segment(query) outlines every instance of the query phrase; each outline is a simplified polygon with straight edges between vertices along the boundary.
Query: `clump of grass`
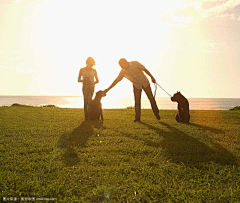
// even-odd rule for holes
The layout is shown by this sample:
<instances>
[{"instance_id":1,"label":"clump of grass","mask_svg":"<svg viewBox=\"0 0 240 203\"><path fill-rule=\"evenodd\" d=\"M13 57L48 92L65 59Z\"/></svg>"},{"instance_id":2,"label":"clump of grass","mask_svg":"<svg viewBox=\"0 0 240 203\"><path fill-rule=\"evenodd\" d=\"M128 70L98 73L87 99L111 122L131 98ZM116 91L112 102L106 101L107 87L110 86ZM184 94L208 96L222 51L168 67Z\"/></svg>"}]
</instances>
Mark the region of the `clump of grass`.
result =
<instances>
[{"instance_id":1,"label":"clump of grass","mask_svg":"<svg viewBox=\"0 0 240 203\"><path fill-rule=\"evenodd\" d=\"M228 110L240 110L240 106L235 106L237 107L234 107Z\"/></svg>"}]
</instances>

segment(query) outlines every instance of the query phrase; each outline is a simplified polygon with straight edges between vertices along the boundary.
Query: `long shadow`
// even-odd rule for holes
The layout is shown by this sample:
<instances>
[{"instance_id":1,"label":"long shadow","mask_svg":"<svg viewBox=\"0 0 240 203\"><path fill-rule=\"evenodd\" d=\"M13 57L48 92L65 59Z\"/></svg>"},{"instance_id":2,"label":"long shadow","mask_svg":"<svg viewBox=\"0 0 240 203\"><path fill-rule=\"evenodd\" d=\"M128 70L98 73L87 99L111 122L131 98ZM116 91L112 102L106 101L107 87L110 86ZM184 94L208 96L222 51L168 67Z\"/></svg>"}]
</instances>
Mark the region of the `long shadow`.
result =
<instances>
[{"instance_id":1,"label":"long shadow","mask_svg":"<svg viewBox=\"0 0 240 203\"><path fill-rule=\"evenodd\" d=\"M77 152L75 151L74 147L82 148L86 147L86 145L89 139L94 133L94 128L102 128L103 121L83 121L80 126L74 129L70 134L66 133L62 135L59 139L57 143L57 147L64 149L63 160L63 161L66 165L67 166L72 166L77 165L80 161L80 159Z\"/></svg>"},{"instance_id":2,"label":"long shadow","mask_svg":"<svg viewBox=\"0 0 240 203\"><path fill-rule=\"evenodd\" d=\"M186 125L199 128L200 129L206 130L217 134L221 134L219 133L225 134L225 131L224 131L220 129L215 128L207 126L200 125L195 123L187 123Z\"/></svg>"},{"instance_id":3,"label":"long shadow","mask_svg":"<svg viewBox=\"0 0 240 203\"><path fill-rule=\"evenodd\" d=\"M166 158L169 159L175 163L182 163L189 166L200 167L204 163L211 162L219 163L223 165L237 165L236 157L230 152L219 144L214 142L211 140L207 141L208 145L199 140L198 139L188 135L184 132L164 122L160 122L161 125L167 127L168 131L156 127L143 122L141 124L156 132L159 136L163 138L160 142L152 142L145 139L144 140L147 145L154 147L162 147L164 151ZM224 132L217 129L199 125L195 124L191 125L200 128L204 130L210 130L214 132Z\"/></svg>"}]
</instances>

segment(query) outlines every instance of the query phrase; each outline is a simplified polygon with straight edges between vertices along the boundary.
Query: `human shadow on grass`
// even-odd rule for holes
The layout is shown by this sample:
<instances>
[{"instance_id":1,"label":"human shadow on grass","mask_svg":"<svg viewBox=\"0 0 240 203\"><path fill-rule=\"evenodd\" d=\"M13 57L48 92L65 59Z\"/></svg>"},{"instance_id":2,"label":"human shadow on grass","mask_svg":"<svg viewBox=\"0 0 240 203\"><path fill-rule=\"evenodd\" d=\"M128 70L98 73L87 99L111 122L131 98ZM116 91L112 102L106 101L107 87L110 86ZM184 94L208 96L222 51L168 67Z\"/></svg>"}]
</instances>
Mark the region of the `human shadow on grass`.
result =
<instances>
[{"instance_id":1,"label":"human shadow on grass","mask_svg":"<svg viewBox=\"0 0 240 203\"><path fill-rule=\"evenodd\" d=\"M225 134L225 131L224 131L220 129L207 126L200 125L195 123L186 123L186 125L193 127L195 127L205 131L208 131L218 134L222 133L220 134Z\"/></svg>"},{"instance_id":2,"label":"human shadow on grass","mask_svg":"<svg viewBox=\"0 0 240 203\"><path fill-rule=\"evenodd\" d=\"M75 151L76 146L78 148L82 148L86 147L86 145L89 139L94 133L94 128L98 128L98 129L102 128L103 121L83 121L80 126L76 128L70 133L66 133L61 136L58 141L57 146L59 148L60 148L64 149L64 153L62 157L63 158L63 162L68 166L72 166L77 165L80 161L80 159L76 150Z\"/></svg>"},{"instance_id":3,"label":"human shadow on grass","mask_svg":"<svg viewBox=\"0 0 240 203\"><path fill-rule=\"evenodd\" d=\"M159 128L143 122L141 124L156 132L159 136L163 138L161 141L157 142L148 141L146 138L143 138L146 145L154 147L159 147L163 148L166 158L169 159L175 163L182 163L189 166L200 167L203 163L212 162L218 163L224 165L236 165L236 157L229 151L223 147L219 144L209 139L203 142L199 139L195 138L176 128L164 122L160 122ZM217 133L223 132L221 130L204 126L194 124L191 125L200 128L203 130L210 130L213 132L219 132ZM161 125L167 127L168 131L161 129Z\"/></svg>"}]
</instances>

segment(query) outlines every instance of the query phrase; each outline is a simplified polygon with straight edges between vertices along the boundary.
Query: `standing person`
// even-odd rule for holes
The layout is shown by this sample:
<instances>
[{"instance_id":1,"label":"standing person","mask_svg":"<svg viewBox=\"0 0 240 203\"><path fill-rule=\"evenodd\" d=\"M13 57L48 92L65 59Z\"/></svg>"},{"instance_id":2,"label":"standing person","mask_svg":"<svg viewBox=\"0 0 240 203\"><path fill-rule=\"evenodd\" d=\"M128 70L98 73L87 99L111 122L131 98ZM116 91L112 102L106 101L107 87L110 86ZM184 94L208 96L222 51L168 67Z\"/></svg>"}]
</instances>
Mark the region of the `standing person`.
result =
<instances>
[{"instance_id":1,"label":"standing person","mask_svg":"<svg viewBox=\"0 0 240 203\"><path fill-rule=\"evenodd\" d=\"M95 62L93 58L92 57L88 57L86 61L86 67L80 69L78 78L78 82L83 82L82 93L83 91L84 103L84 108L85 120L88 120L90 115L91 107L91 103L94 91L95 86L99 81L97 74L97 71L93 68L92 68L95 64Z\"/></svg>"},{"instance_id":2,"label":"standing person","mask_svg":"<svg viewBox=\"0 0 240 203\"><path fill-rule=\"evenodd\" d=\"M150 85L149 81L143 72L144 72L149 76L151 77L153 83L156 83L156 81L149 71L140 63L136 61L133 61L129 62L124 58L123 58L119 60L119 64L122 69L117 77L110 86L110 87L105 90L106 93L125 77L126 78L130 80L133 84L133 88L135 101L135 118L134 122L140 122L141 112L141 97L142 89L144 90L151 104L152 109L155 116L160 121L159 110L157 106L156 101L153 95Z\"/></svg>"}]
</instances>

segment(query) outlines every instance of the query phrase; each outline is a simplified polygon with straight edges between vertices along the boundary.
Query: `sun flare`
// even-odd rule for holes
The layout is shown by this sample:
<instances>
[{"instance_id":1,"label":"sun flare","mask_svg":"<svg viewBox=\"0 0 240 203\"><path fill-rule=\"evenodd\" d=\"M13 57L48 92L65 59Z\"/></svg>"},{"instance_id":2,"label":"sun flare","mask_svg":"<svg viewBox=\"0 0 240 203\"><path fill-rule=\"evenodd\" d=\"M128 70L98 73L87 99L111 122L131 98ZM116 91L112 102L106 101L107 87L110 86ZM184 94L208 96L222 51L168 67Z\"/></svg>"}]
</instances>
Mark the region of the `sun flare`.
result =
<instances>
[{"instance_id":1,"label":"sun flare","mask_svg":"<svg viewBox=\"0 0 240 203\"><path fill-rule=\"evenodd\" d=\"M95 68L98 72L100 83L96 85L96 90L104 89L113 81L120 71L118 60L123 57L130 61L136 60L143 64L169 92L173 93L178 90L182 90L192 97L212 97L214 92L221 96L224 89L226 95L236 96L227 89L239 86L239 81L235 72L239 73L239 58L237 54L239 37L238 33L239 27L240 13L238 7L240 5L239 1L222 1L198 0L194 1L188 0L171 0L167 1L151 0L147 1L127 0L118 1L104 0L100 1L96 0L87 1L69 0L67 4L65 0L3 0L0 7L1 18L0 51L0 81L5 88L1 89L1 94L60 95L79 95L81 91L81 85L76 83L79 71L85 64L87 57L92 56L96 62ZM123 80L110 95L115 96L132 96L131 84ZM17 81L23 81L16 90L11 84L12 77ZM230 71L225 71L226 67L232 67ZM207 91L209 86L213 87L211 92ZM158 96L167 96L160 92ZM183 82L180 78L185 78Z\"/></svg>"},{"instance_id":2,"label":"sun flare","mask_svg":"<svg viewBox=\"0 0 240 203\"><path fill-rule=\"evenodd\" d=\"M41 47L48 56L48 63L54 63L60 58L62 64L69 64L73 61L79 64L78 69L85 65L85 61L88 56L92 56L95 59L101 84L102 87L107 86L117 75L120 70L118 66L118 60L123 57L129 60L139 60L146 65L152 57L154 52L160 48L161 50L167 48L168 43L171 39L170 31L170 25L166 22L161 22L159 16L166 14L166 9L170 10L170 4L164 4L160 6L153 0L152 4L138 3L136 1L125 3L114 3L110 1L99 2L95 0L93 4L87 2L79 1L74 1L74 4L67 5L61 2L52 1L52 3L48 3L42 6L38 14L41 18L41 23L35 34L41 36L39 41L34 42L37 49ZM59 78L66 78L65 65L62 69L58 70ZM81 8L92 8L87 11ZM72 73L77 70L67 70ZM133 11L134 7L137 11Z\"/></svg>"}]
</instances>

